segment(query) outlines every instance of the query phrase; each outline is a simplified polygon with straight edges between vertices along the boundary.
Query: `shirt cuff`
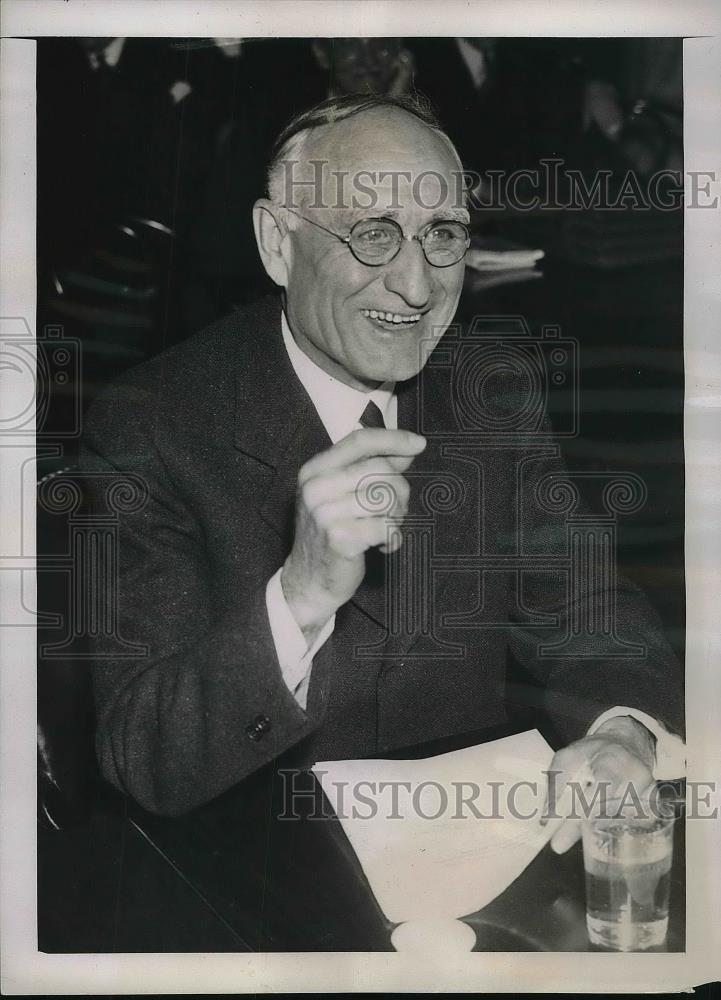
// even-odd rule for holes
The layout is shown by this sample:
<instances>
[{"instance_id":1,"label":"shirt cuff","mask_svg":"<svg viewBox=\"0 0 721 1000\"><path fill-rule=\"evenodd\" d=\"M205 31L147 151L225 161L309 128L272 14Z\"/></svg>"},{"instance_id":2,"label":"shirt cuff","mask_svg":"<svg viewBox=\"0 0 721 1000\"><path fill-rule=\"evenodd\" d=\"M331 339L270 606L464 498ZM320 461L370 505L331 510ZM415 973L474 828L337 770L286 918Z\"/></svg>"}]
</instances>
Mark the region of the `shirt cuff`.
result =
<instances>
[{"instance_id":1,"label":"shirt cuff","mask_svg":"<svg viewBox=\"0 0 721 1000\"><path fill-rule=\"evenodd\" d=\"M644 712L635 709L622 706L617 706L610 709L597 718L589 729L587 735L591 735L605 722L615 717L622 716L629 716L634 718L647 728L656 739L654 777L658 781L670 781L686 776L686 749L685 744L679 736L668 732L666 728L656 720Z\"/></svg>"},{"instance_id":2,"label":"shirt cuff","mask_svg":"<svg viewBox=\"0 0 721 1000\"><path fill-rule=\"evenodd\" d=\"M283 680L302 708L306 707L309 679L313 658L332 633L335 625L335 614L328 620L310 647L287 604L281 585L281 568L269 580L266 589L266 605L271 632Z\"/></svg>"}]
</instances>

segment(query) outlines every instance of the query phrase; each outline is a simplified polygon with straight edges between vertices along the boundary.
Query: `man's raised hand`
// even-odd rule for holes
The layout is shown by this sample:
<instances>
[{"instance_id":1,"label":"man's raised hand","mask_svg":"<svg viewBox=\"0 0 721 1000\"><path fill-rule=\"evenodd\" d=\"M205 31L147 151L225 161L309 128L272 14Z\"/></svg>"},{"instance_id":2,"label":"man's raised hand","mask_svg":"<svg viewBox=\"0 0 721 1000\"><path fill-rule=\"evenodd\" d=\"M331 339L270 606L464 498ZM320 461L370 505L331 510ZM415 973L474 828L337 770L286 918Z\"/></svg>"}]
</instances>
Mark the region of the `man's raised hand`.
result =
<instances>
[{"instance_id":1,"label":"man's raised hand","mask_svg":"<svg viewBox=\"0 0 721 1000\"><path fill-rule=\"evenodd\" d=\"M377 545L386 550L388 517L398 522L407 514L409 487L403 474L426 445L424 437L406 430L362 429L353 432L327 450L313 457L300 469L297 488L294 544L281 573L281 582L286 601L295 619L309 641L336 611L353 596L365 573L365 551ZM400 544L400 534L395 534L394 549Z\"/></svg>"}]
</instances>

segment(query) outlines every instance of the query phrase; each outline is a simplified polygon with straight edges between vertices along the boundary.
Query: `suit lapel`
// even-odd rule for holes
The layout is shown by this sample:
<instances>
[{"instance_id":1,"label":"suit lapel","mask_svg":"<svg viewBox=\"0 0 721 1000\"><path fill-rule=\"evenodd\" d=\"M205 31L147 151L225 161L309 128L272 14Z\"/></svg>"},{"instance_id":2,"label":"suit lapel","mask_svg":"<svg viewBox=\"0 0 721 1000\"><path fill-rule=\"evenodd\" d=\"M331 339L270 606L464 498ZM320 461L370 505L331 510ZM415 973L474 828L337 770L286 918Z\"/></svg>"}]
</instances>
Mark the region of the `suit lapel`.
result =
<instances>
[{"instance_id":1,"label":"suit lapel","mask_svg":"<svg viewBox=\"0 0 721 1000\"><path fill-rule=\"evenodd\" d=\"M273 469L277 468L291 440L300 428L296 417L313 407L294 373L282 340L280 302L264 301L255 306L248 319L249 335L244 341L237 360L236 377L236 399L234 443L237 448Z\"/></svg>"},{"instance_id":2,"label":"suit lapel","mask_svg":"<svg viewBox=\"0 0 721 1000\"><path fill-rule=\"evenodd\" d=\"M312 456L331 447L331 441L312 402L295 373L282 341L280 305L269 307L266 302L264 310L258 307L255 319L257 330L239 360L236 387L235 446L272 470L272 478L264 484L264 495L259 510L261 516L277 533L289 549L292 544L297 480L300 467ZM376 551L369 556L366 576L352 602L375 622L382 625L385 621L384 557Z\"/></svg>"},{"instance_id":3,"label":"suit lapel","mask_svg":"<svg viewBox=\"0 0 721 1000\"><path fill-rule=\"evenodd\" d=\"M260 515L284 540L292 539L292 533L297 476L301 465L314 454L330 446L329 438L313 404L295 374L282 341L280 303L266 301L256 306L254 318L255 329L239 359L236 378L236 406L234 436L234 446L272 470L272 478L264 483Z\"/></svg>"}]
</instances>

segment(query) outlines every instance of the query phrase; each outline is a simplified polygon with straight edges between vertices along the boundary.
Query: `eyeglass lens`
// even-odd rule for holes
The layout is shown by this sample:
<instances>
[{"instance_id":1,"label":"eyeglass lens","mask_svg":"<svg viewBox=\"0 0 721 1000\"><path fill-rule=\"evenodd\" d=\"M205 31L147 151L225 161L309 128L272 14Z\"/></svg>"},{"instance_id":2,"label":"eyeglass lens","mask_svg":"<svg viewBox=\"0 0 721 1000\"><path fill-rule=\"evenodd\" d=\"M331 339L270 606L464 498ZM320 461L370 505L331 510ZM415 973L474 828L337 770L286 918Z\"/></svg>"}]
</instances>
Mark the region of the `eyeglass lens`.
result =
<instances>
[{"instance_id":1,"label":"eyeglass lens","mask_svg":"<svg viewBox=\"0 0 721 1000\"><path fill-rule=\"evenodd\" d=\"M381 264L390 261L397 253L403 240L402 229L392 220L369 220L358 221L351 231L349 241L351 250L362 263ZM468 243L468 232L463 224L452 221L446 221L430 226L420 238L424 254L429 263L435 266L449 266L461 260L466 251Z\"/></svg>"}]
</instances>

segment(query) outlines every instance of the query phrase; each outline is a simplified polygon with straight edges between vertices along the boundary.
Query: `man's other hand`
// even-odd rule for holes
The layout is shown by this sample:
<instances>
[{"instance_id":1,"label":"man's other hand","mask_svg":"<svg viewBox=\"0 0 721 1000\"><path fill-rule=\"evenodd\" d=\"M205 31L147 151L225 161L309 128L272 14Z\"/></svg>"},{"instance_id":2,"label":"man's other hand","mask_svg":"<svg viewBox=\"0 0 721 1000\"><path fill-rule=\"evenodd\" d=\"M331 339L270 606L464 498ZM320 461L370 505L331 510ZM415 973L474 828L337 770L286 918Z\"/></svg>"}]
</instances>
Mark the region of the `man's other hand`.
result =
<instances>
[{"instance_id":1,"label":"man's other hand","mask_svg":"<svg viewBox=\"0 0 721 1000\"><path fill-rule=\"evenodd\" d=\"M332 615L353 596L365 574L365 551L378 545L386 552L397 549L401 543L400 533L394 533L392 549L386 548L389 517L396 523L401 522L408 509L409 485L403 474L426 445L425 438L409 431L384 429L361 429L353 432L327 450L313 457L301 469L298 477L294 544L281 573L281 582L287 605L309 642Z\"/></svg>"},{"instance_id":2,"label":"man's other hand","mask_svg":"<svg viewBox=\"0 0 721 1000\"><path fill-rule=\"evenodd\" d=\"M655 761L655 739L640 722L629 716L619 716L608 720L593 733L561 749L554 755L549 770L549 783L553 781L553 794L547 797L541 821L543 825L556 815L564 816L573 801L568 795L563 799L564 790L574 783L577 789L582 788L583 799L577 798L571 811L577 817L583 816L583 803L593 803L596 796L603 790L609 814L622 803L631 808L638 802L646 800L654 779L652 771ZM551 846L556 853L563 853L581 838L581 819L571 817L563 820L551 839Z\"/></svg>"}]
</instances>

